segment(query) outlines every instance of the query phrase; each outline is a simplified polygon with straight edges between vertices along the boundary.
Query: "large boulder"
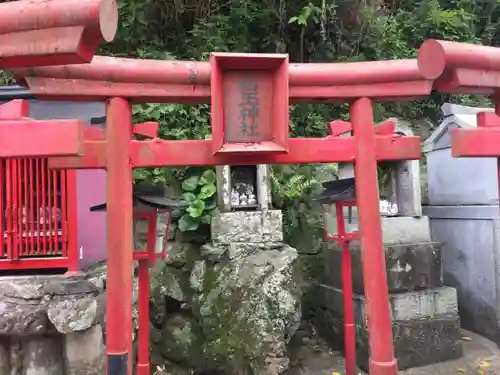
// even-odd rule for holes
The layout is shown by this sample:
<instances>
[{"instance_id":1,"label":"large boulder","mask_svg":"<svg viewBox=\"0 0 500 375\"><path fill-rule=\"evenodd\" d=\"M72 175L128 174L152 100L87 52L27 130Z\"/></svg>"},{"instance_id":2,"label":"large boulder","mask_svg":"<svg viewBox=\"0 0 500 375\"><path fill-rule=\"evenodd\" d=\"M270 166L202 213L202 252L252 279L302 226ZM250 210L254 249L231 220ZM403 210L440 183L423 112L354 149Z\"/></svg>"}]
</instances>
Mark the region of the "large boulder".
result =
<instances>
[{"instance_id":1,"label":"large boulder","mask_svg":"<svg viewBox=\"0 0 500 375\"><path fill-rule=\"evenodd\" d=\"M296 250L286 245L275 243L268 244L238 243L205 245L201 251L208 259L196 262L191 273L190 281L193 292L192 311L197 319L204 341L202 349L209 368L224 368L225 372L232 374L278 374L287 369L289 364L286 346L300 323L300 273L296 265L298 255Z\"/></svg>"}]
</instances>

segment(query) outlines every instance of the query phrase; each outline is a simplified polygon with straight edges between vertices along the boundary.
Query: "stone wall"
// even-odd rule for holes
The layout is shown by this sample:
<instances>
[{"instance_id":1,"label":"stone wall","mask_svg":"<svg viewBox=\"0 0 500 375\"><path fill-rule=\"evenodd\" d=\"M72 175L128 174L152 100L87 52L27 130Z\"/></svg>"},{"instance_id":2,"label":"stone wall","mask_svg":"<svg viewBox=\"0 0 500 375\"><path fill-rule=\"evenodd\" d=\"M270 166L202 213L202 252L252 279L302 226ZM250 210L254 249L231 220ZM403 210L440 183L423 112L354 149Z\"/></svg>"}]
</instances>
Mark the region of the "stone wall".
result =
<instances>
[{"instance_id":1,"label":"stone wall","mask_svg":"<svg viewBox=\"0 0 500 375\"><path fill-rule=\"evenodd\" d=\"M28 276L24 277L7 277L0 279L0 375L103 375L105 364L102 328L100 324L99 288L82 276L75 277L55 276Z\"/></svg>"}]
</instances>

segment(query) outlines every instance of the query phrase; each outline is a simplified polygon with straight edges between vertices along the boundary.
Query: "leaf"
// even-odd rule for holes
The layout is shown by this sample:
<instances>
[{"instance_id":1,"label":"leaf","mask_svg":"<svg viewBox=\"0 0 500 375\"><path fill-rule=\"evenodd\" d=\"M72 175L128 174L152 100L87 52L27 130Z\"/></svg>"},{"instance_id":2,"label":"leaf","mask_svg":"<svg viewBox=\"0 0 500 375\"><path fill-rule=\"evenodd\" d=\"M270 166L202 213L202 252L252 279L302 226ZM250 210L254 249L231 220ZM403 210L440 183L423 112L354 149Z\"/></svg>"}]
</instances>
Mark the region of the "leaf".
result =
<instances>
[{"instance_id":1,"label":"leaf","mask_svg":"<svg viewBox=\"0 0 500 375\"><path fill-rule=\"evenodd\" d=\"M187 179L183 181L182 185L182 189L189 192L195 191L197 187L199 181L199 177L197 176L192 176Z\"/></svg>"},{"instance_id":2,"label":"leaf","mask_svg":"<svg viewBox=\"0 0 500 375\"><path fill-rule=\"evenodd\" d=\"M199 199L203 199L204 200L214 195L216 191L216 187L214 184L210 184L208 185L204 185L201 190L199 195L198 196Z\"/></svg>"},{"instance_id":3,"label":"leaf","mask_svg":"<svg viewBox=\"0 0 500 375\"><path fill-rule=\"evenodd\" d=\"M180 219L178 225L179 223L179 229L183 232L192 231L196 230L199 226L199 221L198 221L194 219L189 215L188 214L184 214Z\"/></svg>"},{"instance_id":4,"label":"leaf","mask_svg":"<svg viewBox=\"0 0 500 375\"><path fill-rule=\"evenodd\" d=\"M205 224L209 224L211 223L212 215L209 213L207 213L203 215L201 219L201 222Z\"/></svg>"},{"instance_id":5,"label":"leaf","mask_svg":"<svg viewBox=\"0 0 500 375\"><path fill-rule=\"evenodd\" d=\"M197 218L201 216L202 215L205 208L205 201L201 200L198 199L190 204L186 211L187 211L192 218Z\"/></svg>"},{"instance_id":6,"label":"leaf","mask_svg":"<svg viewBox=\"0 0 500 375\"><path fill-rule=\"evenodd\" d=\"M195 201L197 200L197 196L195 194L190 192L187 192L183 194L182 197L186 203L190 204Z\"/></svg>"},{"instance_id":7,"label":"leaf","mask_svg":"<svg viewBox=\"0 0 500 375\"><path fill-rule=\"evenodd\" d=\"M172 218L177 219L181 217L183 213L183 210L182 210L178 208L172 210Z\"/></svg>"},{"instance_id":8,"label":"leaf","mask_svg":"<svg viewBox=\"0 0 500 375\"><path fill-rule=\"evenodd\" d=\"M204 171L199 181L199 185L202 185L215 184L216 180L216 173L211 169Z\"/></svg>"},{"instance_id":9,"label":"leaf","mask_svg":"<svg viewBox=\"0 0 500 375\"><path fill-rule=\"evenodd\" d=\"M489 368L491 365L491 360L482 360L479 365L482 369L487 368Z\"/></svg>"},{"instance_id":10,"label":"leaf","mask_svg":"<svg viewBox=\"0 0 500 375\"><path fill-rule=\"evenodd\" d=\"M211 199L209 200L205 200L205 210L211 210L215 208L217 204L216 200L215 199Z\"/></svg>"}]
</instances>

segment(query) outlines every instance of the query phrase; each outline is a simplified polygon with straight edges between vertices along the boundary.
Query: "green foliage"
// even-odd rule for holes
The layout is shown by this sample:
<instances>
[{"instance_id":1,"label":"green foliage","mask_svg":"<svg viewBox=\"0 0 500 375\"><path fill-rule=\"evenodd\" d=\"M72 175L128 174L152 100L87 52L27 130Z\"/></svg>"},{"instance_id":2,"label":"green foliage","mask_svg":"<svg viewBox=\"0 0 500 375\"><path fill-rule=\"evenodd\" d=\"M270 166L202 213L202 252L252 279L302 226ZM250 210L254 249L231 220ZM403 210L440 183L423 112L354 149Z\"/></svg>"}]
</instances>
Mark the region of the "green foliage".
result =
<instances>
[{"instance_id":1,"label":"green foliage","mask_svg":"<svg viewBox=\"0 0 500 375\"><path fill-rule=\"evenodd\" d=\"M322 191L322 173L327 171L331 179L334 175L336 170L336 165L327 164L323 166L319 165L312 166L306 165L288 165L274 166L270 174L272 185L272 196L274 206L283 211L284 229L285 240L292 245L297 246L305 239L318 238L322 235L322 225L321 207L313 202L312 197Z\"/></svg>"},{"instance_id":2,"label":"green foliage","mask_svg":"<svg viewBox=\"0 0 500 375\"><path fill-rule=\"evenodd\" d=\"M182 182L182 198L187 204L186 210L178 210L172 214L178 220L179 229L184 232L197 230L200 226L209 224L212 216L217 212L216 203L216 176L212 168L204 171L201 175L191 175Z\"/></svg>"}]
</instances>

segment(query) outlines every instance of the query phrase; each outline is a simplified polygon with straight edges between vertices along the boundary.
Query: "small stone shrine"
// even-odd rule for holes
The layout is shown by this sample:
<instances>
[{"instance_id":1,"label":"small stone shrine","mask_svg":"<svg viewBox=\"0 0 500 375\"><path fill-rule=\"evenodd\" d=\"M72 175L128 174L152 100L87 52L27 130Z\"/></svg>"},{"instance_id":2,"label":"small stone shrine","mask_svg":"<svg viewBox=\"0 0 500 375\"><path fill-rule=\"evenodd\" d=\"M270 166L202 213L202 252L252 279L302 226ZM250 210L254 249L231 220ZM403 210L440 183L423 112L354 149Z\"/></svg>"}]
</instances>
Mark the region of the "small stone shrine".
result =
<instances>
[{"instance_id":1,"label":"small stone shrine","mask_svg":"<svg viewBox=\"0 0 500 375\"><path fill-rule=\"evenodd\" d=\"M458 358L462 356L460 321L458 316L457 297L455 288L443 286L443 271L441 261L441 245L431 241L428 217L422 216L418 161L404 161L388 165L387 181L382 181L381 194L381 204L382 226L387 272L396 356L400 370ZM325 271L321 287L323 295L323 303L317 314L318 331L333 344L338 345L343 343L343 306L341 250L334 241L326 241L324 245ZM368 370L369 351L366 310L362 275L361 248L358 241L351 243L354 310L357 336L356 344L358 367ZM353 182L353 192L355 182L352 164L339 165L339 175L341 179L351 178ZM345 218L349 228L357 227L356 208ZM408 127L398 127L396 131L408 135L412 135ZM322 195L323 199L328 196L328 187Z\"/></svg>"},{"instance_id":2,"label":"small stone shrine","mask_svg":"<svg viewBox=\"0 0 500 375\"><path fill-rule=\"evenodd\" d=\"M233 242L247 241L245 242L282 241L282 215L280 210L271 210L271 199L269 174L267 165L231 166L216 166L218 199L218 204L221 214L212 219L212 237L215 242L231 237Z\"/></svg>"}]
</instances>

